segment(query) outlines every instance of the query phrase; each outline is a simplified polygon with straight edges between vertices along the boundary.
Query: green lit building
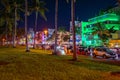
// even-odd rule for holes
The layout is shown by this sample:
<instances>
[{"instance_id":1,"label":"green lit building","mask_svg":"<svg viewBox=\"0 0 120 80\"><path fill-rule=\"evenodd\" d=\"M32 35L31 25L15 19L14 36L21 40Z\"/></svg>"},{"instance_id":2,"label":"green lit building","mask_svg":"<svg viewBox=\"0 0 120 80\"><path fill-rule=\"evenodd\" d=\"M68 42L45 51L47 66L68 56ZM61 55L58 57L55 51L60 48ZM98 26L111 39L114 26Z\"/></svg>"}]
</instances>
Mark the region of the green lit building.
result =
<instances>
[{"instance_id":1,"label":"green lit building","mask_svg":"<svg viewBox=\"0 0 120 80\"><path fill-rule=\"evenodd\" d=\"M88 18L88 22L81 22L82 32L81 36L82 38L82 45L85 46L102 46L103 44L103 43L100 39L96 33L96 35L92 35L93 30L91 29L96 26L94 24L100 23L104 23L104 27L107 29L109 29L114 26L114 29L117 30L116 33L112 34L112 37L109 41L111 47L113 47L117 45L119 48L120 46L120 16L117 15L113 13L109 13L102 15L89 19Z\"/></svg>"}]
</instances>

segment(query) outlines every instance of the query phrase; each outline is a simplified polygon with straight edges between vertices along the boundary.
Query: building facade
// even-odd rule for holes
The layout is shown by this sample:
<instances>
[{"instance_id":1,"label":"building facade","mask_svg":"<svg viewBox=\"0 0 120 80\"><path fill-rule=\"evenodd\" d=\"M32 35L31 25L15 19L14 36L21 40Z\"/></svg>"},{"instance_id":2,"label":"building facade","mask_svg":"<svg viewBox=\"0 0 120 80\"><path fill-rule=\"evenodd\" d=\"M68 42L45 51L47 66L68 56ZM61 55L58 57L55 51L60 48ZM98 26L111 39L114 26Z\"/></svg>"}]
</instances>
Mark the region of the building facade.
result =
<instances>
[{"instance_id":1,"label":"building facade","mask_svg":"<svg viewBox=\"0 0 120 80\"><path fill-rule=\"evenodd\" d=\"M82 40L81 37L81 35L82 31L81 33L82 28L81 30L81 25L80 21L75 21L75 30L76 40L76 44L81 44ZM72 30L73 26L72 28L72 22L70 22L70 44L73 44L73 34L72 36L73 32L73 28Z\"/></svg>"},{"instance_id":2,"label":"building facade","mask_svg":"<svg viewBox=\"0 0 120 80\"><path fill-rule=\"evenodd\" d=\"M114 30L117 30L115 31L117 32L112 34L112 38L110 39L109 40L109 46L112 47L116 47L114 46L120 47L120 16L117 15L113 13L109 13L102 15L89 19L88 18L88 22L81 22L82 32L82 36L81 34L82 40L82 45L85 46L102 46L103 44L103 43L100 39L97 34L95 35L92 34L94 26L95 27L96 27L95 24L100 23L104 25L101 25L105 27L105 29L109 29L113 27L114 25Z\"/></svg>"}]
</instances>

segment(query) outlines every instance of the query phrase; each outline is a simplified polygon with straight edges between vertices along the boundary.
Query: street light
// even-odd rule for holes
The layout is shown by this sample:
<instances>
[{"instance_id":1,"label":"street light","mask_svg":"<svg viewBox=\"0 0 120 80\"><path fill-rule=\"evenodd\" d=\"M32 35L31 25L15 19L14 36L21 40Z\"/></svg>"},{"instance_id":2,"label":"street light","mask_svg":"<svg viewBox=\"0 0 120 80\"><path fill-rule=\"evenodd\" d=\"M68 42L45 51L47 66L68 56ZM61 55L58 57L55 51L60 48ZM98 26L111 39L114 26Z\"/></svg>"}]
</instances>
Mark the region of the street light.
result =
<instances>
[{"instance_id":1,"label":"street light","mask_svg":"<svg viewBox=\"0 0 120 80\"><path fill-rule=\"evenodd\" d=\"M44 34L47 35L48 33L48 31L46 30L44 30Z\"/></svg>"}]
</instances>

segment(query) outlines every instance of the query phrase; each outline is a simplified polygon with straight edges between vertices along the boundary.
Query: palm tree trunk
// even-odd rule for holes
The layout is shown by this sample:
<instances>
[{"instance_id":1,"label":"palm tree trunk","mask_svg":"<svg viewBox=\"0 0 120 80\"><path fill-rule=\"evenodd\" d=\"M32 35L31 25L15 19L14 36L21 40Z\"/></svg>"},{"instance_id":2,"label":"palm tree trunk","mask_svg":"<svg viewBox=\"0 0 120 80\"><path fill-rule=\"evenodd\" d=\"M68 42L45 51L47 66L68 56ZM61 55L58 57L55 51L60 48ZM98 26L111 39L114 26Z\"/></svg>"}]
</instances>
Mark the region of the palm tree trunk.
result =
<instances>
[{"instance_id":1,"label":"palm tree trunk","mask_svg":"<svg viewBox=\"0 0 120 80\"><path fill-rule=\"evenodd\" d=\"M29 52L30 51L28 45L28 38L27 33L28 35L27 26L27 21L28 9L28 5L27 7L28 3L27 5L27 0L25 0L25 32L26 44L26 52Z\"/></svg>"},{"instance_id":2,"label":"palm tree trunk","mask_svg":"<svg viewBox=\"0 0 120 80\"><path fill-rule=\"evenodd\" d=\"M33 47L35 50L36 46L36 42L35 38L37 25L38 13L39 12L36 12L36 16L34 29L34 43Z\"/></svg>"},{"instance_id":3,"label":"palm tree trunk","mask_svg":"<svg viewBox=\"0 0 120 80\"><path fill-rule=\"evenodd\" d=\"M14 30L13 43L13 48L17 47L16 46L16 34L17 22L17 18L16 20L17 16L17 6L15 9L15 25Z\"/></svg>"},{"instance_id":4,"label":"palm tree trunk","mask_svg":"<svg viewBox=\"0 0 120 80\"><path fill-rule=\"evenodd\" d=\"M7 48L8 46L8 29L6 24L6 33L5 38L6 36L6 42L5 43ZM8 25L8 22L7 23Z\"/></svg>"},{"instance_id":5,"label":"palm tree trunk","mask_svg":"<svg viewBox=\"0 0 120 80\"><path fill-rule=\"evenodd\" d=\"M73 60L77 60L76 47L76 43L75 30L75 19L74 21L75 17L75 4L74 0L71 0L71 17L73 30Z\"/></svg>"},{"instance_id":6,"label":"palm tree trunk","mask_svg":"<svg viewBox=\"0 0 120 80\"><path fill-rule=\"evenodd\" d=\"M56 0L55 11L55 42L54 49L54 53L52 54L56 55L57 53L56 49L57 45L57 32L58 20L58 0Z\"/></svg>"}]
</instances>

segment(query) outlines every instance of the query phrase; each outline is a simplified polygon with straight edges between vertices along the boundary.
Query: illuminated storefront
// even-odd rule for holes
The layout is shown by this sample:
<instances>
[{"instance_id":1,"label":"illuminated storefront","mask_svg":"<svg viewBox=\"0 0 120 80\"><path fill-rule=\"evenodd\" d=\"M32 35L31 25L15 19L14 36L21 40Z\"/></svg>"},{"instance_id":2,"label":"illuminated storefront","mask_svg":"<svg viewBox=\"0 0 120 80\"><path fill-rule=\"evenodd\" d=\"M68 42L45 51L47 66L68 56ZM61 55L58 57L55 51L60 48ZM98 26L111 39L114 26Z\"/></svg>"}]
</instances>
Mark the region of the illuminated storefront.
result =
<instances>
[{"instance_id":1,"label":"illuminated storefront","mask_svg":"<svg viewBox=\"0 0 120 80\"><path fill-rule=\"evenodd\" d=\"M114 26L114 29L118 31L118 33L113 34L112 38L109 40L112 42L110 42L115 48L115 44L120 44L120 42L117 43L111 40L115 40L114 39L115 35L119 36L115 38L116 40L120 40L120 36L119 38L120 34L119 32L120 30L120 23L119 16L115 14L111 13L109 13L104 15L103 15L92 18L87 21L89 22L81 22L82 30L82 45L87 46L102 46L103 44L101 40L100 39L96 33L96 35L92 35L93 30L91 29L96 26L93 25L99 23L104 23L104 27L107 29L109 29Z\"/></svg>"}]
</instances>

